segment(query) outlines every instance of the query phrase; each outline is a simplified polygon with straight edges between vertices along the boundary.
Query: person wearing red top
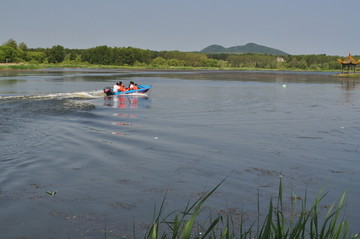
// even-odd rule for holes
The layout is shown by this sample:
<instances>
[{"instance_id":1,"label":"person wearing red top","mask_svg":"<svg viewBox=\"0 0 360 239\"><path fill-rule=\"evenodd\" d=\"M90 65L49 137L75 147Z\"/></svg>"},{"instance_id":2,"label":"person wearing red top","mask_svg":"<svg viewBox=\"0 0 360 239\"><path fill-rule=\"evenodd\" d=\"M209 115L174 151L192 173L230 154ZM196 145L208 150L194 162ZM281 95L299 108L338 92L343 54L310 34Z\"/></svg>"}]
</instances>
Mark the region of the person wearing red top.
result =
<instances>
[{"instance_id":1,"label":"person wearing red top","mask_svg":"<svg viewBox=\"0 0 360 239\"><path fill-rule=\"evenodd\" d=\"M119 91L123 92L126 91L125 87L123 86L121 80L118 84L119 88Z\"/></svg>"}]
</instances>

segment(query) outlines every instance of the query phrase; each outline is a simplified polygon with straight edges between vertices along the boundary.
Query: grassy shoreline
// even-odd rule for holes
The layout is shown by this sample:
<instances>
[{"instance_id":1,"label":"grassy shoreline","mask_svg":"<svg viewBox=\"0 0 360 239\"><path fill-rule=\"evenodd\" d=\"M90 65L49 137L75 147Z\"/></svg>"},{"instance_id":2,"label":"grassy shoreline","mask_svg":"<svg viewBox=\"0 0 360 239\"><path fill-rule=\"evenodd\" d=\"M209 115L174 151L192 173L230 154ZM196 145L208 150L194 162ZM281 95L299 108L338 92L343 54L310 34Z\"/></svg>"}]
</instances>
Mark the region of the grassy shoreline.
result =
<instances>
[{"instance_id":1,"label":"grassy shoreline","mask_svg":"<svg viewBox=\"0 0 360 239\"><path fill-rule=\"evenodd\" d=\"M118 70L139 71L194 71L198 70L221 71L230 71L234 70L243 71L272 71L295 72L314 72L314 70L292 69L269 69L265 68L233 67L176 67L164 67L142 66L129 66L107 65L81 64L67 64L63 63L51 64L40 64L18 63L14 63L12 64L0 64L0 71L10 71L35 70L60 68L87 69L114 69ZM318 72L335 72L333 76L342 77L360 78L360 73L348 74L341 73L335 74L335 73L339 71L331 70L319 70Z\"/></svg>"},{"instance_id":2,"label":"grassy shoreline","mask_svg":"<svg viewBox=\"0 0 360 239\"><path fill-rule=\"evenodd\" d=\"M336 75L337 77L352 78L360 78L360 73L340 73Z\"/></svg>"}]
</instances>

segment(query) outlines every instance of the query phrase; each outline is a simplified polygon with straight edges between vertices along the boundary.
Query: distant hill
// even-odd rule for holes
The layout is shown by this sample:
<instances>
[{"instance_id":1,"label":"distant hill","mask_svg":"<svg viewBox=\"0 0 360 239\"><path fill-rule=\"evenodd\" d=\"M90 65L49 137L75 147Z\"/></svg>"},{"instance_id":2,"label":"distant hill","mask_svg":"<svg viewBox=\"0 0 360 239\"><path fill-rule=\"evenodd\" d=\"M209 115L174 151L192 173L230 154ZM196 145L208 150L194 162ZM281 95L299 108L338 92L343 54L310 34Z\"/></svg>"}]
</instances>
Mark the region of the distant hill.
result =
<instances>
[{"instance_id":1,"label":"distant hill","mask_svg":"<svg viewBox=\"0 0 360 239\"><path fill-rule=\"evenodd\" d=\"M224 47L220 45L211 45L207 47L200 51L200 52L205 53L256 53L261 54L282 55L289 55L289 54L280 50L260 45L253 43L248 43L248 44L241 46L235 46L227 48Z\"/></svg>"}]
</instances>

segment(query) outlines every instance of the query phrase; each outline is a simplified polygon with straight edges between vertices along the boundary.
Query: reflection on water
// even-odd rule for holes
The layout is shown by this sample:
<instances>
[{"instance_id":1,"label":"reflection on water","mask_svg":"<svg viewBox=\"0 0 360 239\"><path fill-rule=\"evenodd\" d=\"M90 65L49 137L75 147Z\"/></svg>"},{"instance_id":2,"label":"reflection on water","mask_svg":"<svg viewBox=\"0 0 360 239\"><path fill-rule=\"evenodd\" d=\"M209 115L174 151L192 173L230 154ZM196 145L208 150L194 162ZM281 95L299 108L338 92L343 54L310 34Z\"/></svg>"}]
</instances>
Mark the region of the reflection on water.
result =
<instances>
[{"instance_id":1,"label":"reflection on water","mask_svg":"<svg viewBox=\"0 0 360 239\"><path fill-rule=\"evenodd\" d=\"M138 117L135 110L140 109L146 109L150 108L150 101L147 96L129 95L114 95L110 96L104 96L104 106L106 106L121 109L126 109L131 111L112 115L123 119L120 121L112 122L111 125L118 126L116 131L111 131L112 135L118 135L125 136L129 135L129 129L134 127L135 124L129 122L129 119L137 119Z\"/></svg>"},{"instance_id":2,"label":"reflection on water","mask_svg":"<svg viewBox=\"0 0 360 239\"><path fill-rule=\"evenodd\" d=\"M116 129L116 131L112 131L112 134L115 135L128 135L128 133L126 132L130 131L128 130L135 126L135 124L129 122L129 119L136 119L138 118L136 114L134 113L130 113L132 114L115 114L113 115L121 118L121 121L111 122L112 127L113 126L117 126Z\"/></svg>"},{"instance_id":3,"label":"reflection on water","mask_svg":"<svg viewBox=\"0 0 360 239\"><path fill-rule=\"evenodd\" d=\"M134 119L137 118L137 115L133 113L129 114L122 113L120 114L114 114L114 116L122 117L126 118L130 118Z\"/></svg>"},{"instance_id":4,"label":"reflection on water","mask_svg":"<svg viewBox=\"0 0 360 239\"><path fill-rule=\"evenodd\" d=\"M352 98L356 97L357 93L355 90L357 89L356 79L342 79L340 80L341 84L341 88L344 90L343 93L344 95L346 100L344 100L348 103L354 104L354 99Z\"/></svg>"},{"instance_id":5,"label":"reflection on water","mask_svg":"<svg viewBox=\"0 0 360 239\"><path fill-rule=\"evenodd\" d=\"M356 87L356 80L352 79L342 79L341 82L342 88L346 90L354 90Z\"/></svg>"},{"instance_id":6,"label":"reflection on water","mask_svg":"<svg viewBox=\"0 0 360 239\"><path fill-rule=\"evenodd\" d=\"M104 99L104 106L107 106L115 108L128 109L132 109L132 110L140 108L149 108L150 106L150 101L148 97L142 96L124 96L121 95L117 96L105 96Z\"/></svg>"}]
</instances>

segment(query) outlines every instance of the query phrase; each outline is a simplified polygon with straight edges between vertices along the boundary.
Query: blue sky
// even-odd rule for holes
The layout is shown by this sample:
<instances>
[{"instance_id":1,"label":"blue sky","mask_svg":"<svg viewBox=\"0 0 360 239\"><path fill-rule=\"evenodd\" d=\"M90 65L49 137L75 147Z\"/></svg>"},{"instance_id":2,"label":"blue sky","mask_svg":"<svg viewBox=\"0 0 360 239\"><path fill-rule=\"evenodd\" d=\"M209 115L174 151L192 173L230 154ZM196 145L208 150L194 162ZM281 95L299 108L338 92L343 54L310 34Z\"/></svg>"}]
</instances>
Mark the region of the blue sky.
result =
<instances>
[{"instance_id":1,"label":"blue sky","mask_svg":"<svg viewBox=\"0 0 360 239\"><path fill-rule=\"evenodd\" d=\"M246 0L104 0L10 0L1 2L0 15L0 45L11 38L19 42L25 42L28 47L51 47L55 45L61 45L67 48L78 48L83 49L103 45L122 47L128 46L159 51L164 50L198 51L212 44L217 44L227 47L242 45L251 42L285 51L291 54L321 54L346 56L350 52L355 55L360 55L360 0Z\"/></svg>"}]
</instances>

